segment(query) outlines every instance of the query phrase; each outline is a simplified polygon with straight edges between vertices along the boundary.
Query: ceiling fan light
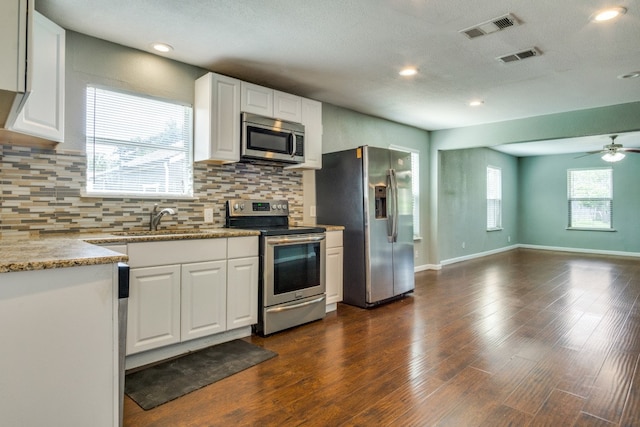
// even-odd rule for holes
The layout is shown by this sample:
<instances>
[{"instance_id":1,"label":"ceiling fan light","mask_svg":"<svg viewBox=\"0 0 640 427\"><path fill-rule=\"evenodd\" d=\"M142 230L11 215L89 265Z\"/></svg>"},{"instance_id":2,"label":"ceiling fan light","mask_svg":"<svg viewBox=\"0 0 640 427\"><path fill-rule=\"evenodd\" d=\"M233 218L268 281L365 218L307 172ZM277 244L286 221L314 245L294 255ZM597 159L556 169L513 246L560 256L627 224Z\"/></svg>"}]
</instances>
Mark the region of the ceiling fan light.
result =
<instances>
[{"instance_id":1,"label":"ceiling fan light","mask_svg":"<svg viewBox=\"0 0 640 427\"><path fill-rule=\"evenodd\" d=\"M625 156L625 154L620 152L617 152L613 153L606 153L601 157L603 161L612 162L617 162L622 160Z\"/></svg>"}]
</instances>

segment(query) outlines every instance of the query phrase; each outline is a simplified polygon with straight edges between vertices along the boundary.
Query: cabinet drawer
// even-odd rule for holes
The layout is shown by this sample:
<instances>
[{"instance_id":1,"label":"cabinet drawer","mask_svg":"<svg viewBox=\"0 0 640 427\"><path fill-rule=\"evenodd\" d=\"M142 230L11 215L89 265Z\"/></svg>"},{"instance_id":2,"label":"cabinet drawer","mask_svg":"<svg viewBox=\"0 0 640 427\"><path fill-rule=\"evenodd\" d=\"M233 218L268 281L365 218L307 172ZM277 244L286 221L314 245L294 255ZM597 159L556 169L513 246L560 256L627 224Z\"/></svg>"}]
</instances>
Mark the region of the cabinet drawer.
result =
<instances>
[{"instance_id":1,"label":"cabinet drawer","mask_svg":"<svg viewBox=\"0 0 640 427\"><path fill-rule=\"evenodd\" d=\"M328 248L335 247L339 247L343 246L343 232L341 231L329 231L327 232L326 233L326 247Z\"/></svg>"},{"instance_id":2,"label":"cabinet drawer","mask_svg":"<svg viewBox=\"0 0 640 427\"><path fill-rule=\"evenodd\" d=\"M258 256L258 236L250 236L246 237L236 237L228 239L228 258L238 258L253 257Z\"/></svg>"},{"instance_id":3,"label":"cabinet drawer","mask_svg":"<svg viewBox=\"0 0 640 427\"><path fill-rule=\"evenodd\" d=\"M167 241L132 243L128 245L129 264L131 268L162 265L210 261L225 259L227 255L227 239L222 238L218 239L194 239Z\"/></svg>"}]
</instances>

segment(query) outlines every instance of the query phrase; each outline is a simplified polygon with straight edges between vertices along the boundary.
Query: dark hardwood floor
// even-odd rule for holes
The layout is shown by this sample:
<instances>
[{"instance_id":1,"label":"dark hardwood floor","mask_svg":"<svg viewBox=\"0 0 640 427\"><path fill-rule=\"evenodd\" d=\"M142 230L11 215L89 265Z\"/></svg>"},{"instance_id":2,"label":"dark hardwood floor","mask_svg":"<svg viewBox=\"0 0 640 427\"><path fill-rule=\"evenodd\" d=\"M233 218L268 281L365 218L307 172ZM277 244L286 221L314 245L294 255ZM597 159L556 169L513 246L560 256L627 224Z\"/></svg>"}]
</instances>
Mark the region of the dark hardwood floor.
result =
<instances>
[{"instance_id":1,"label":"dark hardwood floor","mask_svg":"<svg viewBox=\"0 0 640 427\"><path fill-rule=\"evenodd\" d=\"M125 402L125 426L381 426L640 426L640 263L639 259L520 249L446 266L442 270L416 273L416 290L412 296L368 311L342 304L326 319L263 338L254 336L246 340L279 353L277 357L152 410L144 411L128 398Z\"/></svg>"}]
</instances>

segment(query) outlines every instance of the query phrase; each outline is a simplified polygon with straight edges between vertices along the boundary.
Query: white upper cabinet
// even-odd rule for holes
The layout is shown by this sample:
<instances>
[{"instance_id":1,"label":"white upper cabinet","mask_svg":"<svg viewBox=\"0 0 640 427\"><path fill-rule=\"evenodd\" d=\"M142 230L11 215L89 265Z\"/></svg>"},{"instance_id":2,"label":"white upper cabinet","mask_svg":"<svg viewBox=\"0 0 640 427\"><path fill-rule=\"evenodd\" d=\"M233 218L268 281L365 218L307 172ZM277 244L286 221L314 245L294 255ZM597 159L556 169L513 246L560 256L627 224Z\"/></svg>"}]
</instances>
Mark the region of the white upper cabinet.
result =
<instances>
[{"instance_id":1,"label":"white upper cabinet","mask_svg":"<svg viewBox=\"0 0 640 427\"><path fill-rule=\"evenodd\" d=\"M0 1L0 56L2 60L2 66L0 66L0 127L5 127L13 122L30 89L30 80L27 74L28 55L31 56L31 50L28 46L32 37L27 33L32 30L29 21L33 11L33 3L26 0Z\"/></svg>"},{"instance_id":2,"label":"white upper cabinet","mask_svg":"<svg viewBox=\"0 0 640 427\"><path fill-rule=\"evenodd\" d=\"M241 111L297 123L302 123L301 97L278 91L261 86L246 82L242 82L241 91Z\"/></svg>"},{"instance_id":3,"label":"white upper cabinet","mask_svg":"<svg viewBox=\"0 0 640 427\"><path fill-rule=\"evenodd\" d=\"M282 119L282 120L300 123L303 121L302 116L302 108L301 103L302 99L298 96L293 95L278 91L274 91L274 110L273 114L274 118Z\"/></svg>"},{"instance_id":4,"label":"white upper cabinet","mask_svg":"<svg viewBox=\"0 0 640 427\"><path fill-rule=\"evenodd\" d=\"M246 82L242 82L241 87L241 111L265 116L269 117L273 117L274 110L273 107L273 90L262 86Z\"/></svg>"},{"instance_id":5,"label":"white upper cabinet","mask_svg":"<svg viewBox=\"0 0 640 427\"><path fill-rule=\"evenodd\" d=\"M10 125L10 129L22 133L57 142L64 142L64 110L65 88L65 30L36 11L33 18L33 66L31 72L31 92L14 123Z\"/></svg>"},{"instance_id":6,"label":"white upper cabinet","mask_svg":"<svg viewBox=\"0 0 640 427\"><path fill-rule=\"evenodd\" d=\"M321 169L322 165L322 136L323 132L322 119L322 103L311 99L301 98L301 112L302 118L301 122L305 127L305 163L286 167L289 169Z\"/></svg>"},{"instance_id":7,"label":"white upper cabinet","mask_svg":"<svg viewBox=\"0 0 640 427\"><path fill-rule=\"evenodd\" d=\"M195 81L194 114L194 161L209 161L219 163L231 163L240 161L240 80L213 73L208 73Z\"/></svg>"}]
</instances>

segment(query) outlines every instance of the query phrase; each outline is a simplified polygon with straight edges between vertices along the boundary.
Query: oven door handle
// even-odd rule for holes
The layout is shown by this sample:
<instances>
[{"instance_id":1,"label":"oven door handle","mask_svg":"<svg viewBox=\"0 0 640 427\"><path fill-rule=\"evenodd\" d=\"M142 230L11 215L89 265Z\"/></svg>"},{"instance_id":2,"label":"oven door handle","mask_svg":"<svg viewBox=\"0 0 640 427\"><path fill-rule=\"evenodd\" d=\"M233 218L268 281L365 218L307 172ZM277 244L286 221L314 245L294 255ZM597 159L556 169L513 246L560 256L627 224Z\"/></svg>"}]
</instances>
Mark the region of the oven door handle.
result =
<instances>
[{"instance_id":1,"label":"oven door handle","mask_svg":"<svg viewBox=\"0 0 640 427\"><path fill-rule=\"evenodd\" d=\"M267 244L272 245L284 244L295 243L309 243L321 241L325 239L324 234L323 236L301 237L293 237L271 238L267 238Z\"/></svg>"},{"instance_id":2,"label":"oven door handle","mask_svg":"<svg viewBox=\"0 0 640 427\"><path fill-rule=\"evenodd\" d=\"M277 307L271 308L266 310L267 313L283 312L284 311L295 309L319 303L325 300L325 296L323 294L322 296L316 299L308 301L299 304Z\"/></svg>"}]
</instances>

